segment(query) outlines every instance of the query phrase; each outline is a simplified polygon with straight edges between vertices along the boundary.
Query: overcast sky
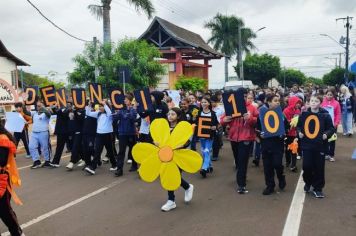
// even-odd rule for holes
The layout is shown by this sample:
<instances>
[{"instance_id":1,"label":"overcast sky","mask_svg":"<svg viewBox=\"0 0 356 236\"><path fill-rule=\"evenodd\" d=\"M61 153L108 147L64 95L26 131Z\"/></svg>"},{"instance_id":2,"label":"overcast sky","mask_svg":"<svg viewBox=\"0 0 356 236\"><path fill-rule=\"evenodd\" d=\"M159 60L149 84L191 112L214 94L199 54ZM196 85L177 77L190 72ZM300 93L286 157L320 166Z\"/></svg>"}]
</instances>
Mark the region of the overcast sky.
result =
<instances>
[{"instance_id":1,"label":"overcast sky","mask_svg":"<svg viewBox=\"0 0 356 236\"><path fill-rule=\"evenodd\" d=\"M215 16L218 11L224 14L234 14L244 19L246 26L254 30L266 27L265 29L257 33L258 37L254 42L257 48L254 52L259 53L267 52L281 57L282 66L298 68L310 76L320 77L335 66L335 59L327 59L339 57L335 53L345 52L337 43L326 37L319 36L326 33L337 40L346 34L343 21L335 22L336 17L356 16L356 0L296 0L292 1L278 0L193 0L152 0L156 10L155 15L194 32L201 34L206 41L209 37L211 32L203 28L204 23ZM50 71L58 72L58 78L65 78L65 73L72 71L74 65L71 59L83 50L84 46L83 42L70 38L46 21L30 6L26 0L0 0L0 39L13 54L32 65L23 69L33 73L45 75ZM102 22L95 19L86 8L88 4L99 4L100 0L31 0L35 5L49 18L64 29L80 38L91 40L95 35L102 41ZM138 37L145 31L151 21L144 14L139 14L124 0L113 0L111 15L112 40L116 41L125 37ZM210 72L210 87L218 87L224 82L224 60L213 60ZM351 62L356 61L356 18L352 22L355 27L350 31L351 41ZM237 62L231 61L229 71L231 77L235 75L232 66ZM342 54L342 66L345 62L345 58Z\"/></svg>"}]
</instances>

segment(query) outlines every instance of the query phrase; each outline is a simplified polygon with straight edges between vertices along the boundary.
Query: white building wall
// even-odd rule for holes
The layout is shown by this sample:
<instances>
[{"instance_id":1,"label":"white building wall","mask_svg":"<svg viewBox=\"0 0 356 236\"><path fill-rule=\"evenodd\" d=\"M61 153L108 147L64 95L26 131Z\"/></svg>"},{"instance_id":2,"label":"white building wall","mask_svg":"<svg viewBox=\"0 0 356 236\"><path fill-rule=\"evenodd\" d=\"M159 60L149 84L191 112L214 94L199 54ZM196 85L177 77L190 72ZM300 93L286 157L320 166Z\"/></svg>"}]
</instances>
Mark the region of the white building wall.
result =
<instances>
[{"instance_id":1,"label":"white building wall","mask_svg":"<svg viewBox=\"0 0 356 236\"><path fill-rule=\"evenodd\" d=\"M10 84L11 86L12 84L12 80L11 71L13 71L17 69L16 65L13 61L9 60L8 59L4 57L0 57L0 78L4 80Z\"/></svg>"}]
</instances>

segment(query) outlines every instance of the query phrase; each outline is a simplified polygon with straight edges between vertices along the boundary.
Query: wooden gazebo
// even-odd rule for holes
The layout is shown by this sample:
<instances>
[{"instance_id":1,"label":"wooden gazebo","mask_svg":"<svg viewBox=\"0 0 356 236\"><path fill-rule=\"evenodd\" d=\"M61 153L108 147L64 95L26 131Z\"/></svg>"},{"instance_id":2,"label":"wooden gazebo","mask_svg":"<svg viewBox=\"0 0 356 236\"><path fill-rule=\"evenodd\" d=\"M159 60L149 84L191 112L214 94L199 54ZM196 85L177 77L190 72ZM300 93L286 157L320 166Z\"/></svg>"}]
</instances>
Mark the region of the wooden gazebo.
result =
<instances>
[{"instance_id":1,"label":"wooden gazebo","mask_svg":"<svg viewBox=\"0 0 356 236\"><path fill-rule=\"evenodd\" d=\"M200 77L209 80L209 61L212 59L221 59L224 55L216 51L207 44L200 35L180 27L156 16L148 28L139 38L140 39L146 40L158 47L162 55L160 62L168 65L168 75L162 78L163 88L165 87L170 89L173 88L176 81L182 75L189 77ZM199 64L196 60L203 61Z\"/></svg>"}]
</instances>

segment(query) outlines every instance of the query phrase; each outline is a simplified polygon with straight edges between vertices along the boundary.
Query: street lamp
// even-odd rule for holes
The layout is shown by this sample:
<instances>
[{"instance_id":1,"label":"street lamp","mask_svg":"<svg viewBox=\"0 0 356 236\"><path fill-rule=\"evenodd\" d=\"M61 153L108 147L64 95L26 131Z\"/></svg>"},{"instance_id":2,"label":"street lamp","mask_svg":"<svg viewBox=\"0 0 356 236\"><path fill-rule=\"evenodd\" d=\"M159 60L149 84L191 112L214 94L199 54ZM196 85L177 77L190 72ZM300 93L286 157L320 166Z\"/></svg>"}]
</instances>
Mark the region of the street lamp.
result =
<instances>
[{"instance_id":1,"label":"street lamp","mask_svg":"<svg viewBox=\"0 0 356 236\"><path fill-rule=\"evenodd\" d=\"M266 28L267 27L262 27L256 31L254 32L256 33Z\"/></svg>"},{"instance_id":2,"label":"street lamp","mask_svg":"<svg viewBox=\"0 0 356 236\"><path fill-rule=\"evenodd\" d=\"M239 68L240 73L239 74L240 80L242 80L242 87L244 83L244 74L243 69L242 52L242 47L241 30L244 28L242 27L238 27L238 54ZM262 27L260 28L254 32L255 34L260 31L266 28L267 27Z\"/></svg>"},{"instance_id":3,"label":"street lamp","mask_svg":"<svg viewBox=\"0 0 356 236\"><path fill-rule=\"evenodd\" d=\"M345 47L341 45L338 41L329 35L327 34L319 34L322 36L327 37L334 41L335 42L344 49L347 49Z\"/></svg>"},{"instance_id":4,"label":"street lamp","mask_svg":"<svg viewBox=\"0 0 356 236\"><path fill-rule=\"evenodd\" d=\"M346 43L346 47L345 47L332 37L330 35L326 34L321 34L319 35L327 37L329 38L335 42L344 49L346 53L345 64L345 71L346 69L345 78L345 84L347 84L348 78L348 59L349 61L348 54L348 42Z\"/></svg>"}]
</instances>

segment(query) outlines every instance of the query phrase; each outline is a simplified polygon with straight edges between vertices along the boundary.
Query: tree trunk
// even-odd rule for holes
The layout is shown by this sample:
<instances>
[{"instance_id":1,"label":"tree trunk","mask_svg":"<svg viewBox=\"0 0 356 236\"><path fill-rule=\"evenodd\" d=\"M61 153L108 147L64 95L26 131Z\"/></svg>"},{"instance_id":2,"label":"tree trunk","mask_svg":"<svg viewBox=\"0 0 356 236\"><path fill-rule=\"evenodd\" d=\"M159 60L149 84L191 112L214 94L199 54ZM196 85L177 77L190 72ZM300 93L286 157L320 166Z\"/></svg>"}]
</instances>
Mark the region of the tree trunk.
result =
<instances>
[{"instance_id":1,"label":"tree trunk","mask_svg":"<svg viewBox=\"0 0 356 236\"><path fill-rule=\"evenodd\" d=\"M104 43L110 43L111 41L111 35L110 18L110 14L111 6L110 8L111 0L102 0L103 8L103 39Z\"/></svg>"},{"instance_id":2,"label":"tree trunk","mask_svg":"<svg viewBox=\"0 0 356 236\"><path fill-rule=\"evenodd\" d=\"M228 80L228 71L229 57L225 56L225 82L229 81Z\"/></svg>"}]
</instances>

